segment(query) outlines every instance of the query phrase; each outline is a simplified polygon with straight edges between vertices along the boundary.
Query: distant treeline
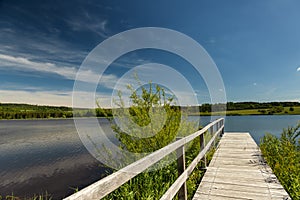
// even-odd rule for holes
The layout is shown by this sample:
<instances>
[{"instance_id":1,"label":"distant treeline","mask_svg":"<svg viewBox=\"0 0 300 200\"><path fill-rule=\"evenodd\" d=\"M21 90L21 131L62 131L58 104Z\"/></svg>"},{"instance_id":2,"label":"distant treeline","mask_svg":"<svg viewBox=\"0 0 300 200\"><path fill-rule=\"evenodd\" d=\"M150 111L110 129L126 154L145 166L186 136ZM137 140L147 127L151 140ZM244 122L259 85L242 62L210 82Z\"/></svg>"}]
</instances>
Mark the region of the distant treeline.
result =
<instances>
[{"instance_id":1,"label":"distant treeline","mask_svg":"<svg viewBox=\"0 0 300 200\"><path fill-rule=\"evenodd\" d=\"M281 111L284 107L289 107L293 109L293 107L299 107L300 103L298 102L269 102L265 103L253 102L229 102L226 104L215 104L212 106L212 104L203 104L199 106L185 106L180 108L188 113L197 113L199 112L204 113L208 113L212 112L212 108L214 112L221 112L227 110L227 111L244 110L251 110L256 109L260 111L264 114L265 109L269 109L272 111L277 112Z\"/></svg>"},{"instance_id":2,"label":"distant treeline","mask_svg":"<svg viewBox=\"0 0 300 200\"><path fill-rule=\"evenodd\" d=\"M99 108L95 109L78 108L75 112L73 112L73 108L69 107L61 106L48 106L40 105L20 104L0 103L0 119L29 119L38 118L36 119L43 118L63 118L82 117L103 117L106 115L112 115L111 113L111 109L108 109L104 110Z\"/></svg>"},{"instance_id":3,"label":"distant treeline","mask_svg":"<svg viewBox=\"0 0 300 200\"><path fill-rule=\"evenodd\" d=\"M236 103L232 102L228 102L227 105L227 110L239 110L256 109L267 109L277 107L291 107L300 106L300 103L298 102L269 102L265 103L251 102L238 102Z\"/></svg>"},{"instance_id":4,"label":"distant treeline","mask_svg":"<svg viewBox=\"0 0 300 200\"><path fill-rule=\"evenodd\" d=\"M58 107L52 106L28 105L30 104L16 104L0 103L0 119L20 119L41 118L68 118L73 117L72 110L72 108L62 106Z\"/></svg>"},{"instance_id":5,"label":"distant treeline","mask_svg":"<svg viewBox=\"0 0 300 200\"><path fill-rule=\"evenodd\" d=\"M59 106L46 106L23 104L18 104L0 103L0 119L19 119L42 118L63 118L82 117L96 117L112 116L112 109L103 109L97 108L96 110L92 109L77 109L73 114L73 110L71 107ZM290 109L300 106L300 102L270 102L266 103L252 102L229 102L226 104L214 104L214 111L221 111L228 110L226 111L241 110L245 110L258 109L261 114L265 114L266 110L264 109L269 109L268 112L278 113L285 107L290 107ZM212 110L212 104L203 104L199 106L189 106L181 107L182 110L188 113L200 113L198 112L206 113L210 113Z\"/></svg>"}]
</instances>

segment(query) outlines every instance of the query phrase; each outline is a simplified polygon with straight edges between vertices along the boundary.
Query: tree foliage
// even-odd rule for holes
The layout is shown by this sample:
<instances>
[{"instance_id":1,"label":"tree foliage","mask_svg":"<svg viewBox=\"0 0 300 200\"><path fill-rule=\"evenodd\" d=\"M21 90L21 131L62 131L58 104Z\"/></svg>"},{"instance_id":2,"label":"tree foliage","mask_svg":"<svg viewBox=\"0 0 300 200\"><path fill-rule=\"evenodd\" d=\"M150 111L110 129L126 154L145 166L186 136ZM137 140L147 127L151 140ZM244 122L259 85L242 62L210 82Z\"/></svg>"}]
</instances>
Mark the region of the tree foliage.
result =
<instances>
[{"instance_id":1,"label":"tree foliage","mask_svg":"<svg viewBox=\"0 0 300 200\"><path fill-rule=\"evenodd\" d=\"M120 91L119 94L119 99L115 103L120 107L113 110L114 116L118 121L118 125L114 124L111 128L117 133L117 137L121 143L121 148L137 153L148 152L152 152L165 146L174 141L178 134L184 135L193 131L192 127L181 114L180 107L173 105L173 96L167 96L165 90L159 86L149 83L148 88L142 86L140 91L136 91L130 86L127 88L131 91L130 100L132 104L130 107L126 107ZM185 134L180 127L181 123L185 125Z\"/></svg>"},{"instance_id":2,"label":"tree foliage","mask_svg":"<svg viewBox=\"0 0 300 200\"><path fill-rule=\"evenodd\" d=\"M119 96L115 103L119 108L113 109L112 112L114 119L107 114L107 118L111 121L113 130L115 131L117 137L120 142L120 148L135 153L150 153L167 145L175 140L177 136L186 136L198 130L198 124L187 121L187 116L183 116L179 106L175 106L174 99L172 96L166 94L166 92L161 86L150 83L146 86L140 86L140 90L134 90L132 86L128 86L131 95L129 97L131 103L130 107L126 107L124 100L120 91ZM135 177L112 193L108 195L105 199L159 199L167 190L178 177L177 170L176 160L164 165L156 170L147 170ZM195 190L203 172L200 171L200 166L196 172L192 174L188 182L189 192L190 199ZM191 144L187 152L187 162L194 158L195 154L199 152L199 141L195 141L195 145Z\"/></svg>"},{"instance_id":3,"label":"tree foliage","mask_svg":"<svg viewBox=\"0 0 300 200\"><path fill-rule=\"evenodd\" d=\"M73 116L72 112L72 108L62 106L58 107L52 106L41 106L37 105L19 104L0 104L0 119L19 119L40 118L69 118Z\"/></svg>"}]
</instances>

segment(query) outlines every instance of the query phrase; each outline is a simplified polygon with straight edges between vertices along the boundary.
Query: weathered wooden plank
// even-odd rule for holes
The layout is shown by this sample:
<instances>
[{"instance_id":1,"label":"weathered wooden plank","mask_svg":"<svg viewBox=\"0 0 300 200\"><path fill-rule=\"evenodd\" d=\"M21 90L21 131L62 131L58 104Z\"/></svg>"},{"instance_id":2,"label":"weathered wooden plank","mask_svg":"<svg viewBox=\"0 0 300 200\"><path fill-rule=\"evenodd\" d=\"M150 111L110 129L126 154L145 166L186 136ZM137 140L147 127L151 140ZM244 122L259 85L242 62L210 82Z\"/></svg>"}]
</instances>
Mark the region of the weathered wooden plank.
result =
<instances>
[{"instance_id":1,"label":"weathered wooden plank","mask_svg":"<svg viewBox=\"0 0 300 200\"><path fill-rule=\"evenodd\" d=\"M215 153L199 186L193 200L204 199L209 199L213 200L222 199L290 199L290 198L273 173L269 166L264 163L260 151L258 147L249 133L225 133L220 141L218 149Z\"/></svg>"},{"instance_id":2,"label":"weathered wooden plank","mask_svg":"<svg viewBox=\"0 0 300 200\"><path fill-rule=\"evenodd\" d=\"M196 193L195 196L195 198L203 200L233 200L233 198L232 197L228 197L219 195L214 195L200 194ZM247 200L249 199L241 198L235 198L235 200Z\"/></svg>"},{"instance_id":3,"label":"weathered wooden plank","mask_svg":"<svg viewBox=\"0 0 300 200\"><path fill-rule=\"evenodd\" d=\"M265 187L252 186L246 185L227 184L208 182L206 183L201 185L201 190L198 191L203 193L203 192L208 190L209 189L220 189L234 191L238 191L251 192L255 191L255 193L258 193L269 194L269 188L265 186Z\"/></svg>"}]
</instances>

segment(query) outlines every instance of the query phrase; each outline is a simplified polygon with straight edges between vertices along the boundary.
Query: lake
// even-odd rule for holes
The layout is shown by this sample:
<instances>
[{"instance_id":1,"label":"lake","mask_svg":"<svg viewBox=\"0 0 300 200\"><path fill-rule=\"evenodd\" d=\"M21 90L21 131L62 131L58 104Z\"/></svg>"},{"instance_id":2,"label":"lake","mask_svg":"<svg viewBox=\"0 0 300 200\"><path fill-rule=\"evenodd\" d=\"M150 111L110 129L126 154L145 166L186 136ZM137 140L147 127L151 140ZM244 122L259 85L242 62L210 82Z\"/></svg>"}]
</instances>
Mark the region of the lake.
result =
<instances>
[{"instance_id":1,"label":"lake","mask_svg":"<svg viewBox=\"0 0 300 200\"><path fill-rule=\"evenodd\" d=\"M101 163L91 156L82 144L75 127L73 119L53 119L49 120L0 120L0 176L1 180L0 185L0 194L4 196L13 193L17 195L30 197L34 194L39 194L47 192L53 195L54 199L59 199L73 193L76 187L81 188L94 182L104 176L107 169L99 166ZM225 131L237 131L250 132L256 142L259 143L260 138L267 132L279 136L283 128L290 126L295 126L300 119L300 115L289 115L277 116L226 116ZM104 119L98 119L107 134L114 140L114 133L111 131L109 123ZM210 117L201 117L201 125L209 123ZM81 119L88 123L89 119Z\"/></svg>"}]
</instances>

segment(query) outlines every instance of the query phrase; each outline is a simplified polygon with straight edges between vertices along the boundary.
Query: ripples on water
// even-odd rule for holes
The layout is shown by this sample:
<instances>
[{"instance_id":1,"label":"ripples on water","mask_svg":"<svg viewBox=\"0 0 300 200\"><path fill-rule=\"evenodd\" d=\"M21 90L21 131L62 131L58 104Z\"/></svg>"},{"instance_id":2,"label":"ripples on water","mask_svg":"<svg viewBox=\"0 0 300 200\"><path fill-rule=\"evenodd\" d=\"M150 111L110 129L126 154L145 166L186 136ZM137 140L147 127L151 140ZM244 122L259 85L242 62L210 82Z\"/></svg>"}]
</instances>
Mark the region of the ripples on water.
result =
<instances>
[{"instance_id":1,"label":"ripples on water","mask_svg":"<svg viewBox=\"0 0 300 200\"><path fill-rule=\"evenodd\" d=\"M82 144L79 138L72 119L60 119L56 120L4 120L0 121L0 176L1 180L0 185L0 193L4 196L13 192L15 195L30 196L47 192L54 195L54 199L59 199L73 193L73 188L77 187L81 188L94 182L102 177L106 169L99 166L101 163L91 156ZM300 116L230 116L226 117L225 131L235 131L250 132L258 144L259 140L267 131L279 136L283 128L296 124L300 120ZM109 123L104 119L99 119L110 137L114 141L114 135L109 127ZM201 117L201 124L205 125L210 122L210 117ZM87 120L87 124L89 119L82 119Z\"/></svg>"},{"instance_id":2,"label":"ripples on water","mask_svg":"<svg viewBox=\"0 0 300 200\"><path fill-rule=\"evenodd\" d=\"M98 179L103 175L105 168L98 167L101 163L91 156L82 144L79 138L72 119L60 119L58 120L20 120L0 121L0 175L1 179L0 186L0 194L4 195L13 193L16 195L26 195L39 194L47 192L54 195L55 198L61 198L74 192L72 188L81 187L90 184ZM108 123L105 124L109 127Z\"/></svg>"}]
</instances>

